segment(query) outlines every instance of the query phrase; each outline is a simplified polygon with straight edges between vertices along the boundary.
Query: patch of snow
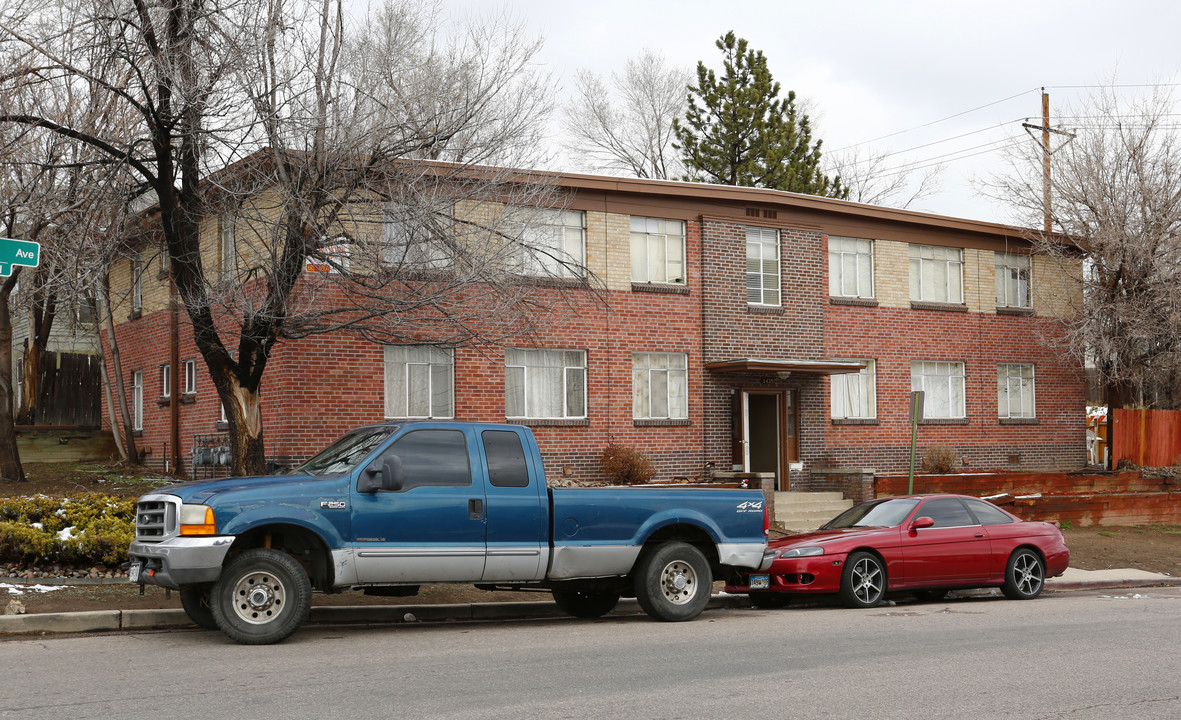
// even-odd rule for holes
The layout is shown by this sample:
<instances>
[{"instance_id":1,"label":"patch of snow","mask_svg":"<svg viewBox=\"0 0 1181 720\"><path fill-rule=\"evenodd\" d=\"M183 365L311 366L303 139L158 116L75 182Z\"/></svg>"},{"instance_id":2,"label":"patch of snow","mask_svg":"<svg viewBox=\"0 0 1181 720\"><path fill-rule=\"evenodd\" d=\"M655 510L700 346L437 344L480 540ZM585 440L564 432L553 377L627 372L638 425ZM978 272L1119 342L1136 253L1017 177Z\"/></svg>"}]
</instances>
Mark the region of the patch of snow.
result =
<instances>
[{"instance_id":1,"label":"patch of snow","mask_svg":"<svg viewBox=\"0 0 1181 720\"><path fill-rule=\"evenodd\" d=\"M76 526L71 526L58 532L57 535L58 539L64 542L74 539L77 536L73 534L73 531L76 530Z\"/></svg>"},{"instance_id":2,"label":"patch of snow","mask_svg":"<svg viewBox=\"0 0 1181 720\"><path fill-rule=\"evenodd\" d=\"M32 527L38 530L43 530L44 528L43 524L39 522L33 522L35 523L31 523L31 527Z\"/></svg>"},{"instance_id":3,"label":"patch of snow","mask_svg":"<svg viewBox=\"0 0 1181 720\"><path fill-rule=\"evenodd\" d=\"M8 583L0 583L0 590L6 590L11 595L22 595L26 592L36 592L42 594L59 590L67 589L72 586L64 585L56 585L52 586L46 585L23 585Z\"/></svg>"}]
</instances>

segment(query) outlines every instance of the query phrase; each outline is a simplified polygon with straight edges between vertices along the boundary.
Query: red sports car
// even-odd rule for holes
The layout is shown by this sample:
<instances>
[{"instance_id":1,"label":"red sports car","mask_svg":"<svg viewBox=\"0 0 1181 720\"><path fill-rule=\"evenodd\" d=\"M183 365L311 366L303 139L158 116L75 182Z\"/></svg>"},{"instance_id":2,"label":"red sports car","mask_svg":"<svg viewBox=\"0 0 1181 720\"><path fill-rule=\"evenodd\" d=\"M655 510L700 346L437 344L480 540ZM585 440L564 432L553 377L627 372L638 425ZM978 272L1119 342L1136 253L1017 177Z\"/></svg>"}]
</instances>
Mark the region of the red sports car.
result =
<instances>
[{"instance_id":1,"label":"red sports car","mask_svg":"<svg viewBox=\"0 0 1181 720\"><path fill-rule=\"evenodd\" d=\"M1045 578L1061 575L1068 566L1069 552L1059 528L1050 522L1026 522L985 500L960 495L926 495L875 499L849 509L815 532L791 536L770 542L777 555L767 573L743 574L725 586L728 593L747 593L758 607L784 606L792 595L836 593L847 606L866 608L877 606L888 592L910 591L922 599L939 599L953 588L998 587L1011 599L1033 599L1041 593Z\"/></svg>"}]
</instances>

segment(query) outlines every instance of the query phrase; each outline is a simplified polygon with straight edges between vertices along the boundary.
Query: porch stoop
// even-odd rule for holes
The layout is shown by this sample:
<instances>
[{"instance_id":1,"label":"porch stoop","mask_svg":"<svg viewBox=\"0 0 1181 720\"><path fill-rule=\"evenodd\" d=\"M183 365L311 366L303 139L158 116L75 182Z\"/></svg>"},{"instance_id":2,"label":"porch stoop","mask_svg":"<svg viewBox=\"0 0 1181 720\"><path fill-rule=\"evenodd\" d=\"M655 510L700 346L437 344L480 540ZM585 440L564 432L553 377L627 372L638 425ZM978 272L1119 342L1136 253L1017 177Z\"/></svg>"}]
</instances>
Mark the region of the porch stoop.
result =
<instances>
[{"instance_id":1,"label":"porch stoop","mask_svg":"<svg viewBox=\"0 0 1181 720\"><path fill-rule=\"evenodd\" d=\"M805 532L815 530L854 504L852 500L846 500L841 492L812 492L788 491L775 493L775 510L776 520L784 525L786 529L795 532Z\"/></svg>"}]
</instances>

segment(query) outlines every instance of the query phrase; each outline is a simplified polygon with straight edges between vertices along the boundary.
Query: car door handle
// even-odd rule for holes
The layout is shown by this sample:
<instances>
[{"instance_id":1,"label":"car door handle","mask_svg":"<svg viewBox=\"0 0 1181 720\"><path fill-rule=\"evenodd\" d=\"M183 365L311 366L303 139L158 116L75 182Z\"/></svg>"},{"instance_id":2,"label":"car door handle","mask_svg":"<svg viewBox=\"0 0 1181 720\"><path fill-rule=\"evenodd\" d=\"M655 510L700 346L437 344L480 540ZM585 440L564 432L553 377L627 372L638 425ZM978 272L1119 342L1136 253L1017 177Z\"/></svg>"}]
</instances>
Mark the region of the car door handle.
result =
<instances>
[{"instance_id":1,"label":"car door handle","mask_svg":"<svg viewBox=\"0 0 1181 720\"><path fill-rule=\"evenodd\" d=\"M479 520L483 519L484 511L484 501L481 499L469 499L469 518L475 520Z\"/></svg>"},{"instance_id":2,"label":"car door handle","mask_svg":"<svg viewBox=\"0 0 1181 720\"><path fill-rule=\"evenodd\" d=\"M977 538L982 538L986 537L985 533L979 533L974 536Z\"/></svg>"}]
</instances>

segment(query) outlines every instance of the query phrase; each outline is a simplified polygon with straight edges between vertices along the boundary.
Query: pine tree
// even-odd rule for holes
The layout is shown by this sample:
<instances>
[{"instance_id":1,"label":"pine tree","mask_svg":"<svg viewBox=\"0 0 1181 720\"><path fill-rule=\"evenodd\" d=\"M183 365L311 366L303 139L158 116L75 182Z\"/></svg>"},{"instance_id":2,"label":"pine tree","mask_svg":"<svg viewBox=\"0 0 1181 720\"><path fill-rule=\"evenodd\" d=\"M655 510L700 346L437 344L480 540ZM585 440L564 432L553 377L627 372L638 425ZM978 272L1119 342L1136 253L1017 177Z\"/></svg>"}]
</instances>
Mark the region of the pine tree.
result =
<instances>
[{"instance_id":1,"label":"pine tree","mask_svg":"<svg viewBox=\"0 0 1181 720\"><path fill-rule=\"evenodd\" d=\"M724 56L724 74L720 79L700 61L697 66L697 86L689 86L688 107L684 121L674 120L676 145L688 170L685 180L767 188L839 198L848 197L849 189L841 184L839 176L831 179L820 170L822 140L812 140L809 116L796 108L794 91L788 91L786 98L780 99L780 84L773 80L762 52L749 49L747 41L738 37L731 30L715 43Z\"/></svg>"}]
</instances>

